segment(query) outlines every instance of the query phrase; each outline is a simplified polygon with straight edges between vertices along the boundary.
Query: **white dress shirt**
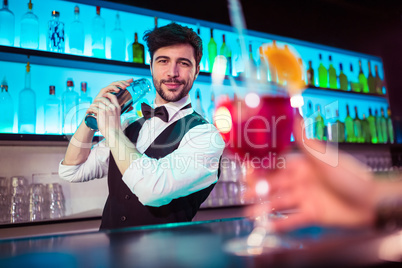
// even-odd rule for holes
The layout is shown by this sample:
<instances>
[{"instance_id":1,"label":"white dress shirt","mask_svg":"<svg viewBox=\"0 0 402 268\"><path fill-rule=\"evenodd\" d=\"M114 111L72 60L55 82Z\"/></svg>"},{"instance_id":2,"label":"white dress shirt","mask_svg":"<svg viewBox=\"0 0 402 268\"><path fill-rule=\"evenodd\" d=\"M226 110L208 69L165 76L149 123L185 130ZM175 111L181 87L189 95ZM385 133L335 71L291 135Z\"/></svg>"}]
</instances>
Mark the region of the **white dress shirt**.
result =
<instances>
[{"instance_id":1,"label":"white dress shirt","mask_svg":"<svg viewBox=\"0 0 402 268\"><path fill-rule=\"evenodd\" d=\"M169 203L174 199L182 197L201 190L216 182L219 163L225 144L217 129L211 124L203 124L192 128L183 137L177 149L170 154L157 160L143 154L152 143L168 126L187 115L194 113L192 108L179 110L191 102L190 97L187 96L177 102L164 103L169 115L168 123L157 117L153 117L145 121L139 133L136 148L142 155L139 159L131 161L130 166L123 175L122 179L128 187L138 198L143 205L158 207ZM87 160L83 164L71 166L63 165L61 160L59 167L59 178L72 182L83 182L98 178L104 178L108 172L110 151L104 139L92 148ZM122 124L124 128L130 124L126 122Z\"/></svg>"}]
</instances>

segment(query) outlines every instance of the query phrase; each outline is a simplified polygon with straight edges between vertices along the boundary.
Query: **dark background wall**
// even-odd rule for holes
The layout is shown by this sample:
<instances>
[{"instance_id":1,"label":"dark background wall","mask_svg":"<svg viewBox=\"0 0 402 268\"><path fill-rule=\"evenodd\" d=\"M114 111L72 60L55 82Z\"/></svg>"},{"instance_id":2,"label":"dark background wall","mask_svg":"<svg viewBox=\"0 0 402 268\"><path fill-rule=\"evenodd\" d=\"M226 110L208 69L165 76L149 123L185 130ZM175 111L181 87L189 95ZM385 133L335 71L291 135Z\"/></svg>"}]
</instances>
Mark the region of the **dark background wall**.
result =
<instances>
[{"instance_id":1,"label":"dark background wall","mask_svg":"<svg viewBox=\"0 0 402 268\"><path fill-rule=\"evenodd\" d=\"M392 111L395 117L402 117L402 0L391 1L369 0L240 0L242 5L248 29L279 35L374 55L382 57L384 63L385 73ZM226 0L114 0L118 2L169 13L230 25L230 20Z\"/></svg>"}]
</instances>

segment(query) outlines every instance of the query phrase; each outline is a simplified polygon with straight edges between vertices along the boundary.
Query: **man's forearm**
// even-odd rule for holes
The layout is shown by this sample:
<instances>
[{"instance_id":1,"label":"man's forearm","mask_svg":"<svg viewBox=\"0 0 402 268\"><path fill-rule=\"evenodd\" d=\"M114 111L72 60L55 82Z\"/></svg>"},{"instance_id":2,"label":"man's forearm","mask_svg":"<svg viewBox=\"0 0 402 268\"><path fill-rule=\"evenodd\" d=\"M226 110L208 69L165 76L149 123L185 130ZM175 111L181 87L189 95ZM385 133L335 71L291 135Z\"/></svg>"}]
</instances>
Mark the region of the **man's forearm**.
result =
<instances>
[{"instance_id":1,"label":"man's forearm","mask_svg":"<svg viewBox=\"0 0 402 268\"><path fill-rule=\"evenodd\" d=\"M70 143L69 143L63 163L65 165L77 165L81 164L86 161L91 150L93 137L95 132L88 128L83 121L82 121L79 127L75 133L71 138Z\"/></svg>"},{"instance_id":2,"label":"man's forearm","mask_svg":"<svg viewBox=\"0 0 402 268\"><path fill-rule=\"evenodd\" d=\"M110 149L117 166L122 174L129 168L132 161L141 157L142 156L135 147L133 143L129 140L121 129L109 134L106 138L106 142Z\"/></svg>"}]
</instances>

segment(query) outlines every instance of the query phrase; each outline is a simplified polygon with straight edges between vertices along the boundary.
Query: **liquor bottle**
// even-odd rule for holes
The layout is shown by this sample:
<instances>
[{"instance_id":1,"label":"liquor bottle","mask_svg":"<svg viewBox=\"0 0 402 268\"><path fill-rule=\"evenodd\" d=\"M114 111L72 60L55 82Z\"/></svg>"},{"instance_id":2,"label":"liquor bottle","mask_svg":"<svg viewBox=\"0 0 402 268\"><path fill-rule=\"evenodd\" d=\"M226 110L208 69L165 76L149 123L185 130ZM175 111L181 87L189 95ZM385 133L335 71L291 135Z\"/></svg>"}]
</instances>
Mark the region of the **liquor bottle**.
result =
<instances>
[{"instance_id":1,"label":"liquor bottle","mask_svg":"<svg viewBox=\"0 0 402 268\"><path fill-rule=\"evenodd\" d=\"M339 112L340 111L336 110L336 118L337 118L335 123L336 129L336 136L335 141L340 142L345 142L345 125L344 123L340 121L339 116Z\"/></svg>"},{"instance_id":2,"label":"liquor bottle","mask_svg":"<svg viewBox=\"0 0 402 268\"><path fill-rule=\"evenodd\" d=\"M226 43L225 36L225 34L223 34L222 37L222 44L220 50L220 55L225 57L226 59L226 69L225 74L228 75L232 75L232 53L229 47Z\"/></svg>"},{"instance_id":3,"label":"liquor bottle","mask_svg":"<svg viewBox=\"0 0 402 268\"><path fill-rule=\"evenodd\" d=\"M378 143L377 132L376 124L376 120L372 113L372 109L370 107L369 109L369 115L367 119L369 123L370 134L371 138L371 143L375 143L374 144Z\"/></svg>"},{"instance_id":4,"label":"liquor bottle","mask_svg":"<svg viewBox=\"0 0 402 268\"><path fill-rule=\"evenodd\" d=\"M319 54L319 58L320 62L319 64L318 71L319 87L323 88L327 88L328 86L328 74L327 70L324 66L322 62L322 54Z\"/></svg>"},{"instance_id":5,"label":"liquor bottle","mask_svg":"<svg viewBox=\"0 0 402 268\"><path fill-rule=\"evenodd\" d=\"M358 78L360 86L360 91L364 93L369 93L369 91L367 79L363 72L362 68L362 64L360 59L359 62L359 73Z\"/></svg>"},{"instance_id":6,"label":"liquor bottle","mask_svg":"<svg viewBox=\"0 0 402 268\"><path fill-rule=\"evenodd\" d=\"M263 48L261 45L259 48L259 66L260 80L265 83L267 83L268 79L268 62L266 58L263 53Z\"/></svg>"},{"instance_id":7,"label":"liquor bottle","mask_svg":"<svg viewBox=\"0 0 402 268\"><path fill-rule=\"evenodd\" d=\"M337 83L337 76L336 71L332 63L332 57L330 54L329 59L329 66L328 70L329 84L329 88L333 89L337 89L338 88Z\"/></svg>"},{"instance_id":8,"label":"liquor bottle","mask_svg":"<svg viewBox=\"0 0 402 268\"><path fill-rule=\"evenodd\" d=\"M206 45L203 39L202 41L203 53L203 57L201 58L200 65L200 71L202 71L207 72L208 68L206 65L207 64L206 57L207 53L206 49ZM200 38L201 38L201 31L200 26L201 25L197 24L197 33Z\"/></svg>"},{"instance_id":9,"label":"liquor bottle","mask_svg":"<svg viewBox=\"0 0 402 268\"><path fill-rule=\"evenodd\" d=\"M18 133L24 133L35 134L36 126L36 96L35 92L31 89L31 82L30 63L28 62L26 66L25 81L25 88L21 90L19 94L18 117Z\"/></svg>"},{"instance_id":10,"label":"liquor bottle","mask_svg":"<svg viewBox=\"0 0 402 268\"><path fill-rule=\"evenodd\" d=\"M361 90L360 83L353 80L355 76L353 70L353 65L351 62L350 67L350 89L355 92L361 92Z\"/></svg>"},{"instance_id":11,"label":"liquor bottle","mask_svg":"<svg viewBox=\"0 0 402 268\"><path fill-rule=\"evenodd\" d=\"M379 66L375 65L375 79L374 77L375 83L375 92L373 93L379 94L383 94L383 82L380 77L378 71L378 67Z\"/></svg>"},{"instance_id":12,"label":"liquor bottle","mask_svg":"<svg viewBox=\"0 0 402 268\"><path fill-rule=\"evenodd\" d=\"M377 132L378 143L383 143L383 132L380 120L380 117L378 113L378 111L376 108L375 112L375 116L374 114L375 120L375 121Z\"/></svg>"},{"instance_id":13,"label":"liquor bottle","mask_svg":"<svg viewBox=\"0 0 402 268\"><path fill-rule=\"evenodd\" d=\"M307 84L306 73L305 75L305 70L302 58L298 58L298 61L301 71L302 69L301 74L301 80L303 84Z\"/></svg>"},{"instance_id":14,"label":"liquor bottle","mask_svg":"<svg viewBox=\"0 0 402 268\"><path fill-rule=\"evenodd\" d=\"M87 82L81 82L81 91L79 99L78 118L78 124L85 118L87 110L92 103L92 98L88 95L87 88Z\"/></svg>"},{"instance_id":15,"label":"liquor bottle","mask_svg":"<svg viewBox=\"0 0 402 268\"><path fill-rule=\"evenodd\" d=\"M312 61L309 61L309 67L307 71L307 84L310 86L315 86L315 83L314 70L312 66Z\"/></svg>"},{"instance_id":16,"label":"liquor bottle","mask_svg":"<svg viewBox=\"0 0 402 268\"><path fill-rule=\"evenodd\" d=\"M83 22L80 21L79 15L80 11L78 6L75 6L74 11L74 20L71 24L70 28L69 45L70 53L74 54L78 54L80 55L84 53L85 43L85 37L84 26Z\"/></svg>"},{"instance_id":17,"label":"liquor bottle","mask_svg":"<svg viewBox=\"0 0 402 268\"><path fill-rule=\"evenodd\" d=\"M247 71L246 72L248 77L249 77L256 80L257 78L257 64L255 60L254 59L252 45L250 42L249 47L249 68L251 68Z\"/></svg>"},{"instance_id":18,"label":"liquor bottle","mask_svg":"<svg viewBox=\"0 0 402 268\"><path fill-rule=\"evenodd\" d=\"M325 125L323 115L321 114L321 110L320 105L317 105L317 114L314 121L315 121L314 134L315 139L320 140L324 140L325 138L324 134L325 132Z\"/></svg>"},{"instance_id":19,"label":"liquor bottle","mask_svg":"<svg viewBox=\"0 0 402 268\"><path fill-rule=\"evenodd\" d=\"M394 132L392 120L391 115L391 111L389 107L387 110L388 117L387 118L387 132L389 137L389 141L390 143L394 143Z\"/></svg>"},{"instance_id":20,"label":"liquor bottle","mask_svg":"<svg viewBox=\"0 0 402 268\"><path fill-rule=\"evenodd\" d=\"M366 117L365 113L363 113L363 116L361 122L362 128L363 142L366 143L370 143L371 141L371 135L370 130L369 123Z\"/></svg>"},{"instance_id":21,"label":"liquor bottle","mask_svg":"<svg viewBox=\"0 0 402 268\"><path fill-rule=\"evenodd\" d=\"M39 48L39 24L38 17L34 14L32 10L33 6L32 1L30 0L28 4L28 12L23 15L20 25L21 25L20 40L20 46L24 48L37 49Z\"/></svg>"},{"instance_id":22,"label":"liquor bottle","mask_svg":"<svg viewBox=\"0 0 402 268\"><path fill-rule=\"evenodd\" d=\"M0 11L0 45L10 46L14 46L15 18L13 12L8 9L8 0L3 0L3 7Z\"/></svg>"},{"instance_id":23,"label":"liquor bottle","mask_svg":"<svg viewBox=\"0 0 402 268\"><path fill-rule=\"evenodd\" d=\"M364 138L362 132L362 124L358 114L358 110L356 105L355 108L355 117L353 121L354 127L354 134L355 140L357 143L361 143L364 142Z\"/></svg>"},{"instance_id":24,"label":"liquor bottle","mask_svg":"<svg viewBox=\"0 0 402 268\"><path fill-rule=\"evenodd\" d=\"M124 61L125 61L126 57L126 51L125 53L126 44L126 40L125 35L121 27L120 17L119 13L116 13L115 24L115 28L112 30L111 35L111 57L113 60Z\"/></svg>"},{"instance_id":25,"label":"liquor bottle","mask_svg":"<svg viewBox=\"0 0 402 268\"><path fill-rule=\"evenodd\" d=\"M77 107L78 109L78 99L79 101L78 93L74 91L74 83L73 81L70 77L67 81L67 88L65 92L63 93L62 98L62 133L66 134L70 134L74 133L77 127L78 122L77 117L78 119Z\"/></svg>"},{"instance_id":26,"label":"liquor bottle","mask_svg":"<svg viewBox=\"0 0 402 268\"><path fill-rule=\"evenodd\" d=\"M343 67L341 62L339 66L340 67L340 71L339 78L340 89L343 90L347 91L348 89L348 82L347 77L343 71Z\"/></svg>"},{"instance_id":27,"label":"liquor bottle","mask_svg":"<svg viewBox=\"0 0 402 268\"><path fill-rule=\"evenodd\" d=\"M154 17L154 29L158 28L158 17Z\"/></svg>"},{"instance_id":28,"label":"liquor bottle","mask_svg":"<svg viewBox=\"0 0 402 268\"><path fill-rule=\"evenodd\" d=\"M243 77L245 74L245 67L244 58L245 58L243 55L242 50L239 39L236 39L236 45L234 51L234 57L233 55L234 61L233 60L234 66L234 71L235 75L239 77ZM205 69L208 70L208 68Z\"/></svg>"},{"instance_id":29,"label":"liquor bottle","mask_svg":"<svg viewBox=\"0 0 402 268\"><path fill-rule=\"evenodd\" d=\"M60 134L60 101L56 96L55 90L55 86L51 85L50 87L49 85L49 97L46 99L44 107L44 125L45 133L48 134Z\"/></svg>"},{"instance_id":30,"label":"liquor bottle","mask_svg":"<svg viewBox=\"0 0 402 268\"><path fill-rule=\"evenodd\" d=\"M210 32L211 35L210 40L208 44L208 52L209 70L207 71L212 72L213 70L213 68L216 56L217 56L217 45L215 41L214 42L213 34L213 30L211 27Z\"/></svg>"},{"instance_id":31,"label":"liquor bottle","mask_svg":"<svg viewBox=\"0 0 402 268\"><path fill-rule=\"evenodd\" d=\"M132 47L133 61L133 62L142 64L146 63L145 62L144 45L140 44L138 41L138 35L136 32L134 35L134 41L131 46Z\"/></svg>"},{"instance_id":32,"label":"liquor bottle","mask_svg":"<svg viewBox=\"0 0 402 268\"><path fill-rule=\"evenodd\" d=\"M314 129L315 125L313 115L313 105L311 101L309 99L307 107L307 111L304 120L306 136L307 139L313 139L314 137L315 130Z\"/></svg>"},{"instance_id":33,"label":"liquor bottle","mask_svg":"<svg viewBox=\"0 0 402 268\"><path fill-rule=\"evenodd\" d=\"M64 31L64 23L59 20L60 14L59 12L54 10L53 12L52 10L52 18L48 23L48 32L47 43L47 47L49 51L64 53L65 42Z\"/></svg>"},{"instance_id":34,"label":"liquor bottle","mask_svg":"<svg viewBox=\"0 0 402 268\"><path fill-rule=\"evenodd\" d=\"M92 20L92 34L91 32L92 40L92 56L100 58L105 58L105 22L103 18L101 17L100 12L100 8L98 5L96 8L96 15Z\"/></svg>"},{"instance_id":35,"label":"liquor bottle","mask_svg":"<svg viewBox=\"0 0 402 268\"><path fill-rule=\"evenodd\" d=\"M375 79L372 74L370 60L368 63L368 69L369 73L367 78L367 82L369 90L369 93L376 93L376 90Z\"/></svg>"},{"instance_id":36,"label":"liquor bottle","mask_svg":"<svg viewBox=\"0 0 402 268\"><path fill-rule=\"evenodd\" d=\"M389 137L387 129L387 119L385 118L385 114L384 109L385 108L381 107L381 113L380 120L379 118L382 134L382 142L384 143L388 143L389 139Z\"/></svg>"},{"instance_id":37,"label":"liquor bottle","mask_svg":"<svg viewBox=\"0 0 402 268\"><path fill-rule=\"evenodd\" d=\"M349 107L350 106L346 105L346 116L345 121L346 137L346 141L352 143L356 141L354 129L354 125L352 117L350 116L350 112Z\"/></svg>"},{"instance_id":38,"label":"liquor bottle","mask_svg":"<svg viewBox=\"0 0 402 268\"><path fill-rule=\"evenodd\" d=\"M9 92L8 91L8 86L5 76L2 82L1 81L0 90L0 115L1 113L0 120L0 133L13 133L14 119L14 107L12 98Z\"/></svg>"},{"instance_id":39,"label":"liquor bottle","mask_svg":"<svg viewBox=\"0 0 402 268\"><path fill-rule=\"evenodd\" d=\"M210 104L207 111L207 118L208 116L207 120L212 124L216 123L214 121L214 114L216 109L214 93L212 91L211 95L211 99Z\"/></svg>"},{"instance_id":40,"label":"liquor bottle","mask_svg":"<svg viewBox=\"0 0 402 268\"><path fill-rule=\"evenodd\" d=\"M195 111L200 115L203 117L205 117L204 109L202 108L202 104L200 94L200 90L201 89L197 88L196 93L196 100Z\"/></svg>"}]
</instances>

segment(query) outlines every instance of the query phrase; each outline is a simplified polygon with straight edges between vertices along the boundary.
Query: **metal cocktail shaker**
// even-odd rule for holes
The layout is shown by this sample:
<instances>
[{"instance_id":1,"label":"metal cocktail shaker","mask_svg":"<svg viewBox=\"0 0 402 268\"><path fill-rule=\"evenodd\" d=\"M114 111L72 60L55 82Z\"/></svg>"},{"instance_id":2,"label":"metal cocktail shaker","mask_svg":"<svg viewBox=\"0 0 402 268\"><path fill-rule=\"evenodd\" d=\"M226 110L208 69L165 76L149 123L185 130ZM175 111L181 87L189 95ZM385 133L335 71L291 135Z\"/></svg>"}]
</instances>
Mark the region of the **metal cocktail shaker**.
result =
<instances>
[{"instance_id":1,"label":"metal cocktail shaker","mask_svg":"<svg viewBox=\"0 0 402 268\"><path fill-rule=\"evenodd\" d=\"M133 81L126 89L122 89L117 93L111 93L116 95L121 108L121 114L127 111L129 107L145 96L151 89L151 83L147 79L144 78ZM96 116L95 114L90 113L85 116L85 124L91 129L97 131L98 127Z\"/></svg>"}]
</instances>

